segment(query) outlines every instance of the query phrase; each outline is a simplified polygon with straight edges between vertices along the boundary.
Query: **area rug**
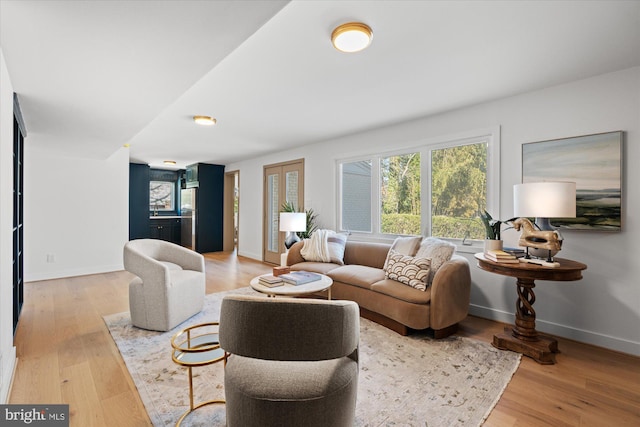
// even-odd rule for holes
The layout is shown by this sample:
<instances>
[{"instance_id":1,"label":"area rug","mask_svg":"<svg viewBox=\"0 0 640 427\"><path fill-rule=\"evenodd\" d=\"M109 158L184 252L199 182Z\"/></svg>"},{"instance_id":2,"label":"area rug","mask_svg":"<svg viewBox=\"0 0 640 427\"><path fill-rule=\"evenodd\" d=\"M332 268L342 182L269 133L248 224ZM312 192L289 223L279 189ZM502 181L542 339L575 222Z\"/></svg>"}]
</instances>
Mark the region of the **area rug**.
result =
<instances>
[{"instance_id":1,"label":"area rug","mask_svg":"<svg viewBox=\"0 0 640 427\"><path fill-rule=\"evenodd\" d=\"M498 350L489 344L466 338L453 336L435 341L422 332L405 337L366 319L361 319L360 354L360 369L355 426L419 426L428 427L451 426L478 426L482 424L499 399L520 363L520 354ZM131 326L129 312L105 316L104 320L124 360L154 426L173 426L189 406L187 369L174 364L171 359L170 340L174 333L187 326L218 320L221 299L228 294L256 294L250 287L208 295L202 312L170 331L163 333L142 330ZM223 376L223 363L193 369L195 403L212 399L224 399ZM209 405L199 409L184 419L182 426L225 426L224 405Z\"/></svg>"}]
</instances>

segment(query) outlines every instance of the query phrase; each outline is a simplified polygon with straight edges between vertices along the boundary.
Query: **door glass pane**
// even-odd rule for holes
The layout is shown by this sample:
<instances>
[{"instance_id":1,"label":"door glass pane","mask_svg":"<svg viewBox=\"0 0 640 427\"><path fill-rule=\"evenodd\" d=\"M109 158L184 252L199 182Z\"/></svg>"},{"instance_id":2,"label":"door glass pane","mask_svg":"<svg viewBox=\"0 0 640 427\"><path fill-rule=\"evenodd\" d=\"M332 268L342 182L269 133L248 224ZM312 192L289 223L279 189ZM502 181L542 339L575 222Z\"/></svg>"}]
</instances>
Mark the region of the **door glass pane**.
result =
<instances>
[{"instance_id":1,"label":"door glass pane","mask_svg":"<svg viewBox=\"0 0 640 427\"><path fill-rule=\"evenodd\" d=\"M299 211L301 206L298 199L298 171L290 171L285 174L285 184L286 188L285 193L286 197L286 201L292 204L297 211Z\"/></svg>"},{"instance_id":2,"label":"door glass pane","mask_svg":"<svg viewBox=\"0 0 640 427\"><path fill-rule=\"evenodd\" d=\"M420 171L420 153L409 154L387 157L380 160L380 169L381 191L380 198L381 220L380 229L382 233L402 235L421 235L421 197L420 190L421 186Z\"/></svg>"},{"instance_id":3,"label":"door glass pane","mask_svg":"<svg viewBox=\"0 0 640 427\"><path fill-rule=\"evenodd\" d=\"M372 165L370 160L341 164L342 200L342 229L352 231L371 232L371 199Z\"/></svg>"},{"instance_id":4,"label":"door glass pane","mask_svg":"<svg viewBox=\"0 0 640 427\"><path fill-rule=\"evenodd\" d=\"M268 233L267 245L270 252L279 252L279 234L278 218L280 207L278 190L279 188L279 183L278 174L268 175L267 180L268 189L267 199Z\"/></svg>"}]
</instances>

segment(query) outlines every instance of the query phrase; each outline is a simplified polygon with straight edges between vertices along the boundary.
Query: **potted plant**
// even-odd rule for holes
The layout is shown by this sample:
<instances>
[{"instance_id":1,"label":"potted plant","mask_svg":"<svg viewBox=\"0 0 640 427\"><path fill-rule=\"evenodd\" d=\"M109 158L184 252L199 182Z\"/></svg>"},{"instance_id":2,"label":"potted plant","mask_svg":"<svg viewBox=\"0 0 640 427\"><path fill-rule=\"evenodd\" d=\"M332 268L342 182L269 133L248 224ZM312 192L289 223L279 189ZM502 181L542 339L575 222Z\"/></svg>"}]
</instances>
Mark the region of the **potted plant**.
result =
<instances>
[{"instance_id":1,"label":"potted plant","mask_svg":"<svg viewBox=\"0 0 640 427\"><path fill-rule=\"evenodd\" d=\"M507 223L513 220L502 221L494 219L492 217L485 209L481 215L480 215L485 228L485 232L486 238L484 244L484 248L485 252L489 250L503 250L503 242L501 239L501 226L503 223Z\"/></svg>"},{"instance_id":2,"label":"potted plant","mask_svg":"<svg viewBox=\"0 0 640 427\"><path fill-rule=\"evenodd\" d=\"M311 208L305 211L306 215L306 219L307 227L306 231L302 232L298 232L297 234L301 239L310 238L311 234L316 231L317 227L316 223L317 215ZM281 208L281 212L298 212L292 202L286 201L288 202L283 203Z\"/></svg>"}]
</instances>

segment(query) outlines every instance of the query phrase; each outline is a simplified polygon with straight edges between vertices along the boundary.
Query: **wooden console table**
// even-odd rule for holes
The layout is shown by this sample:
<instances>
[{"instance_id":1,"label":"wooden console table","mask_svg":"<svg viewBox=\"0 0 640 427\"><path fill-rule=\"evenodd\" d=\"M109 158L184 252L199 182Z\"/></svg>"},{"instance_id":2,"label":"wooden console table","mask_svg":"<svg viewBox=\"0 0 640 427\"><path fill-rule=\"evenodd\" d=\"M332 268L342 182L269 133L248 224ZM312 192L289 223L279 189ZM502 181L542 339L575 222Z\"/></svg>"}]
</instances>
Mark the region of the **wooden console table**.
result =
<instances>
[{"instance_id":1,"label":"wooden console table","mask_svg":"<svg viewBox=\"0 0 640 427\"><path fill-rule=\"evenodd\" d=\"M533 289L535 285L534 280L567 281L573 281L582 279L581 271L587 269L586 265L579 262L558 258L553 259L560 263L560 267L544 267L539 265L521 262L517 263L498 263L485 258L483 253L475 254L480 269L505 276L516 277L517 283L518 299L516 303L516 314L515 327L506 327L503 333L494 335L493 344L497 348L515 351L530 357L542 364L555 364L554 353L558 352L557 342L554 338L538 333L535 328L536 313L533 307L535 296Z\"/></svg>"}]
</instances>

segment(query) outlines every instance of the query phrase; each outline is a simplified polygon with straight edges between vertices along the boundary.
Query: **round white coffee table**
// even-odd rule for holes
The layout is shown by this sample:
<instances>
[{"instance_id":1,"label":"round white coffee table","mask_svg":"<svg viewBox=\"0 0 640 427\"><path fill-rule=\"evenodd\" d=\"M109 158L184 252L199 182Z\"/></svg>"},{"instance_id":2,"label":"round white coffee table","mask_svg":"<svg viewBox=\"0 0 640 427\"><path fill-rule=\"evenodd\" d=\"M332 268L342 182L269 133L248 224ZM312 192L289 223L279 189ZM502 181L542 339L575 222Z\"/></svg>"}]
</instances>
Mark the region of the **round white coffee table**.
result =
<instances>
[{"instance_id":1,"label":"round white coffee table","mask_svg":"<svg viewBox=\"0 0 640 427\"><path fill-rule=\"evenodd\" d=\"M255 291L268 295L269 297L282 296L288 296L292 297L312 294L317 292L326 291L328 300L331 300L331 287L333 283L332 279L324 274L320 274L320 280L315 281L300 285L285 284L275 287L268 287L259 283L260 276L255 277L251 280L250 285Z\"/></svg>"}]
</instances>

